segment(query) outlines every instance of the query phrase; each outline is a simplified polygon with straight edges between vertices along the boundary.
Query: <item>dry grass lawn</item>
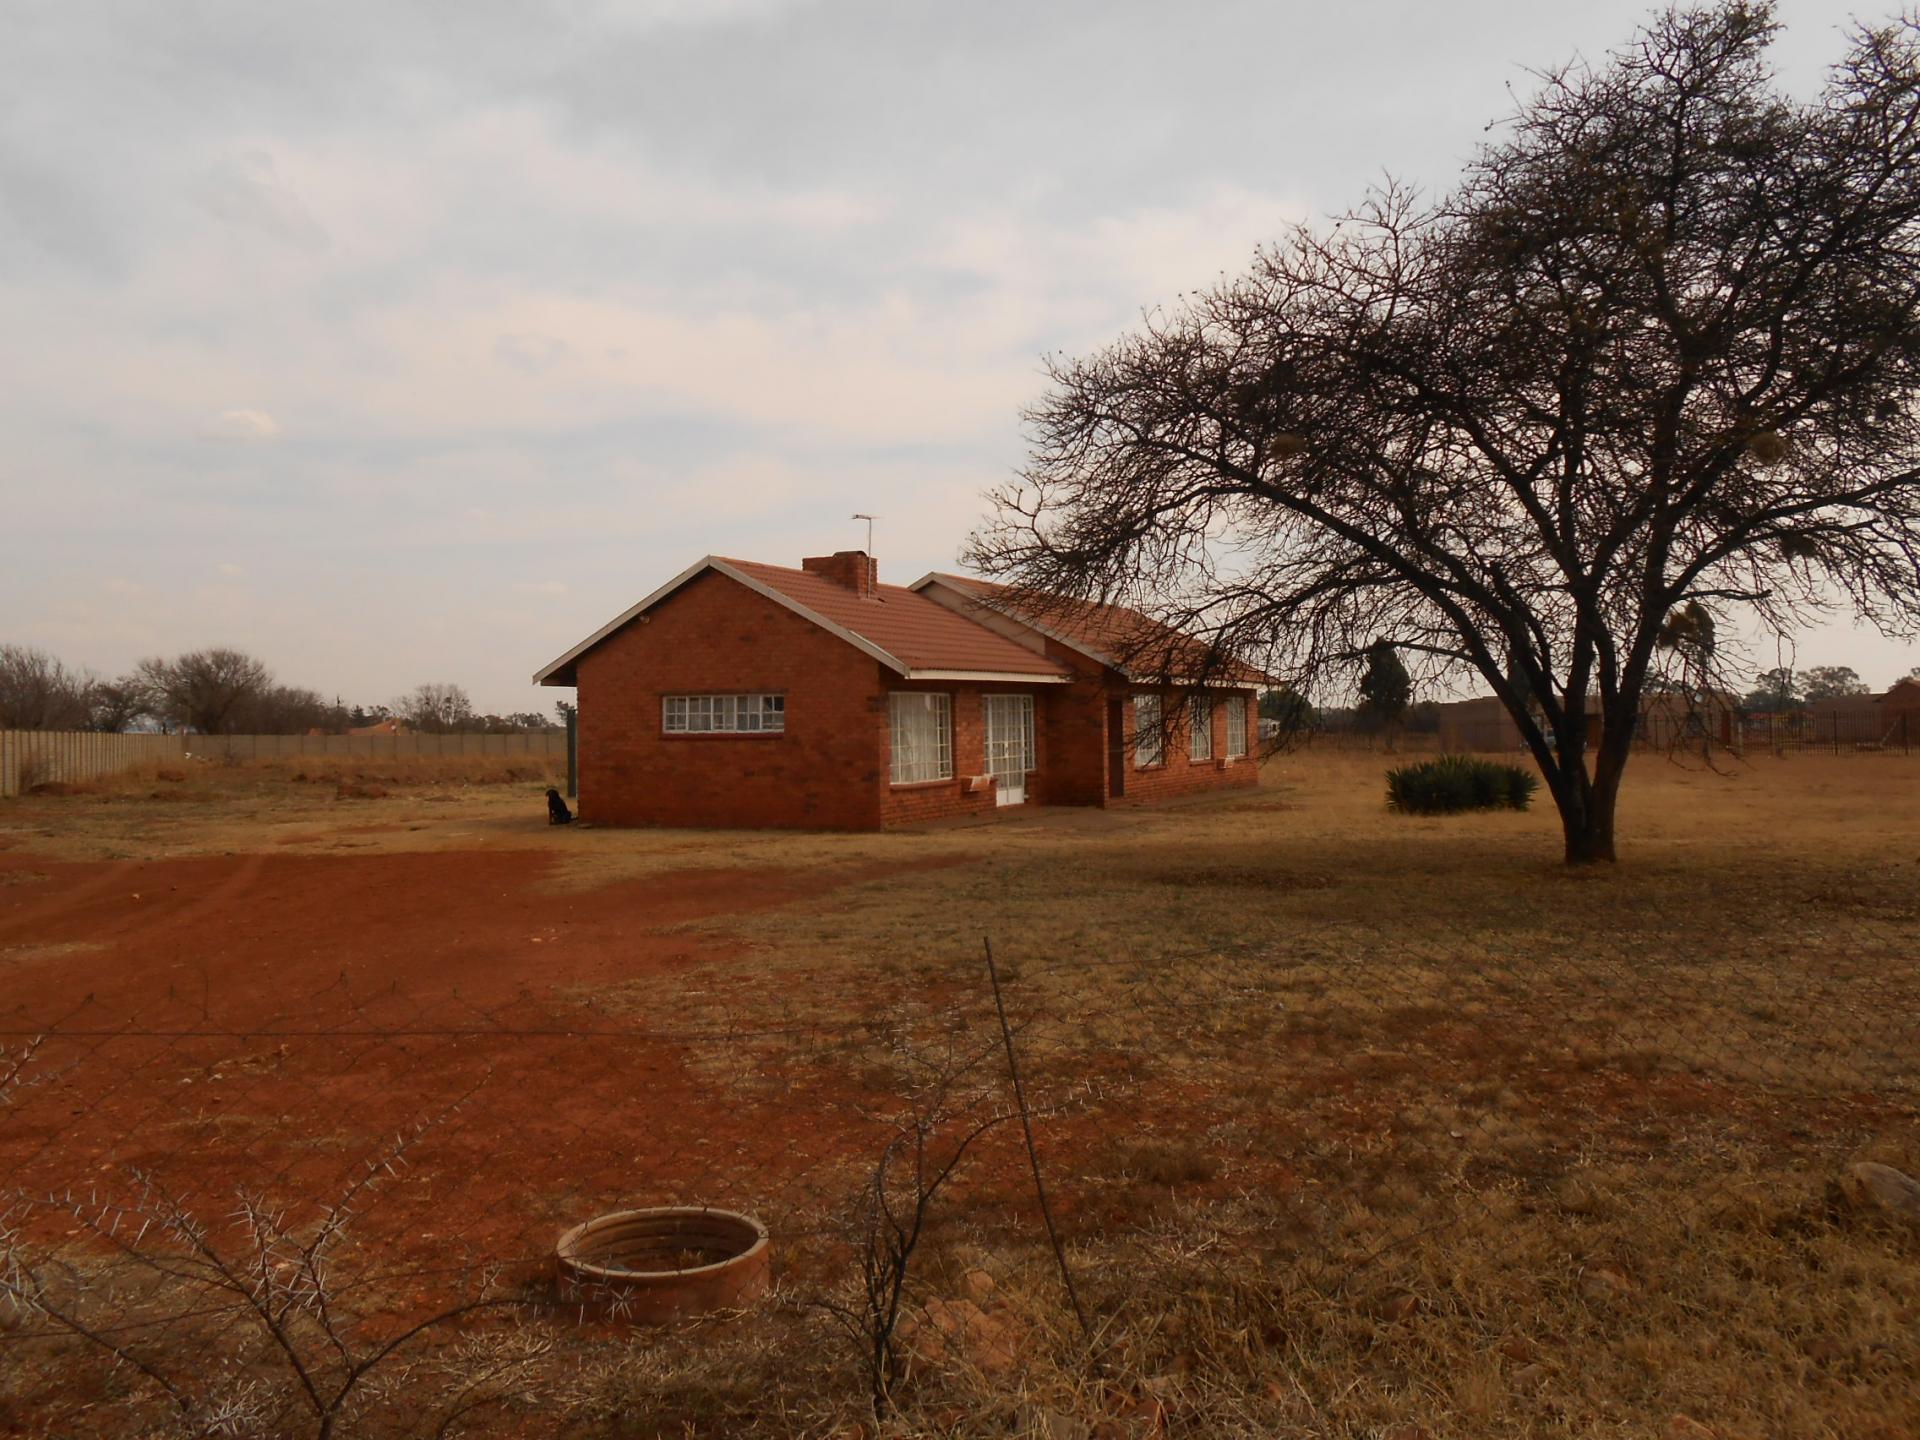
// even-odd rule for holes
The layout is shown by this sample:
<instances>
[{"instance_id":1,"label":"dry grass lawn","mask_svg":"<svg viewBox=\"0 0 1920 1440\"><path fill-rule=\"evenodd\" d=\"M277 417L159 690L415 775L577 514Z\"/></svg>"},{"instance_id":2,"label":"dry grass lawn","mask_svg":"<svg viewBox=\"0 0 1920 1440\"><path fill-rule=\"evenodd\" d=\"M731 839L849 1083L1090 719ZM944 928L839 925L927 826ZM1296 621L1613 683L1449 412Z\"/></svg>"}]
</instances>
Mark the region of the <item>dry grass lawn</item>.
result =
<instances>
[{"instance_id":1,"label":"dry grass lawn","mask_svg":"<svg viewBox=\"0 0 1920 1440\"><path fill-rule=\"evenodd\" d=\"M538 775L470 785L455 776L223 773L153 778L0 808L0 846L72 860L247 851L560 850L557 890L697 869L798 870L913 864L812 900L696 923L733 943L731 959L578 996L604 1014L740 1031L742 1039L695 1058L715 1103L826 1079L869 1097L878 1114L911 1113L936 1075L982 1104L1005 1103L982 942L1000 958L1066 1250L1097 1328L1088 1344L1066 1309L1012 1131L990 1145L939 1204L912 1291L916 1305L977 1290L1012 1358L959 1341L920 1354L884 1435L1529 1436L1899 1437L1920 1433L1920 1230L1856 1213L1832 1188L1846 1163L1875 1158L1920 1175L1920 762L1873 756L1731 762L1721 771L1637 758L1622 808L1619 866L1568 873L1551 810L1411 820L1384 811L1381 756L1309 752L1272 760L1257 792L1156 810L1030 813L1008 821L872 836L550 830L540 822ZM861 1382L818 1321L783 1313L725 1331L593 1342L525 1391L512 1428L577 1434L824 1433L861 1416ZM792 1283L834 1294L847 1252L823 1229L794 1239ZM851 1204L864 1175L857 1162L832 1176Z\"/></svg>"}]
</instances>

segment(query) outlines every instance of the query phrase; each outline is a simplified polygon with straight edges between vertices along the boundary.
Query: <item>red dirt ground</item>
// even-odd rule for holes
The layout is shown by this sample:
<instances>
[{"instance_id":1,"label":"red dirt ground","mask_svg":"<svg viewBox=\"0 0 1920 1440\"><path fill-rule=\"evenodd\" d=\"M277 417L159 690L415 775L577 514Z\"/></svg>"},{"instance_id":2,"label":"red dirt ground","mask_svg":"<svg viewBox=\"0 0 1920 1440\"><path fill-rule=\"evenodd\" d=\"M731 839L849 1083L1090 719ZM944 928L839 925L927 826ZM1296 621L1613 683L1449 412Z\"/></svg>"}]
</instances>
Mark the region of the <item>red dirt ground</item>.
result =
<instances>
[{"instance_id":1,"label":"red dirt ground","mask_svg":"<svg viewBox=\"0 0 1920 1440\"><path fill-rule=\"evenodd\" d=\"M379 1242L386 1264L464 1267L469 1256L540 1263L559 1230L588 1214L630 1204L709 1201L744 1208L808 1193L808 1175L860 1150L863 1122L817 1078L764 1087L764 1098L717 1097L689 1063L695 1045L728 1045L726 1035L692 1036L674 1013L601 1015L579 997L607 984L708 965L733 953L711 938L661 929L702 918L775 906L898 867L681 871L569 894L542 887L554 857L534 851L329 856L260 854L147 862L64 863L9 854L0 867L0 1050L49 1032L0 1131L0 1170L25 1189L55 1193L101 1185L103 1198L131 1199L131 1170L150 1171L208 1215L228 1213L240 1188L291 1198L333 1195L401 1132L441 1114L359 1224L358 1239ZM823 1201L845 1188L821 1180Z\"/></svg>"}]
</instances>

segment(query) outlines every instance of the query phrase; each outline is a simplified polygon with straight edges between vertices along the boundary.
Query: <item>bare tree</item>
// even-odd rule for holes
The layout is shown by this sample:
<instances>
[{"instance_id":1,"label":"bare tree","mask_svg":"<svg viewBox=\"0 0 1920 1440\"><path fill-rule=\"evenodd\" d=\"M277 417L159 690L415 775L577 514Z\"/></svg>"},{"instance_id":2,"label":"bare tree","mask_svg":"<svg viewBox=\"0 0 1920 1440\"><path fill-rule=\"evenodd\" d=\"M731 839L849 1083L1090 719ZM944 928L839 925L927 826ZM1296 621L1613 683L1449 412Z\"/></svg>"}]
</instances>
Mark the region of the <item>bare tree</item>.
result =
<instances>
[{"instance_id":1,"label":"bare tree","mask_svg":"<svg viewBox=\"0 0 1920 1440\"><path fill-rule=\"evenodd\" d=\"M1302 228L1258 257L1251 273L1192 298L1089 359L1053 362L1051 391L1028 415L1035 449L1025 475L996 493L996 518L974 537L970 559L1032 591L1126 602L1251 656L1303 689L1316 679L1351 680L1378 637L1429 672L1477 673L1507 707L1555 796L1569 863L1615 858L1615 804L1647 685L1674 612L1753 613L1781 633L1837 603L1892 635L1915 630L1920 593L1920 20L1856 29L1822 96L1803 106L1779 95L1764 60L1776 27L1768 5L1729 2L1664 14L1608 61L1558 69L1471 163L1457 192L1434 206L1391 184L1329 229ZM1589 771L1586 716L1595 694L1604 728Z\"/></svg>"},{"instance_id":2,"label":"bare tree","mask_svg":"<svg viewBox=\"0 0 1920 1440\"><path fill-rule=\"evenodd\" d=\"M462 686L444 682L421 684L406 695L393 702L393 710L417 730L429 733L445 733L464 728L474 715L470 700Z\"/></svg>"},{"instance_id":3,"label":"bare tree","mask_svg":"<svg viewBox=\"0 0 1920 1440\"><path fill-rule=\"evenodd\" d=\"M305 1434L324 1440L397 1406L420 1432L445 1436L481 1407L506 1403L522 1392L546 1343L535 1336L466 1337L427 1370L408 1362L425 1338L483 1310L520 1309L523 1299L501 1287L497 1270L480 1272L466 1295L395 1318L377 1287L346 1271L351 1229L382 1179L398 1172L413 1145L445 1118L445 1113L401 1136L328 1203L287 1204L242 1192L229 1215L209 1220L152 1177L136 1174L140 1196L128 1205L101 1200L95 1192L36 1198L16 1195L0 1212L0 1299L9 1313L78 1344L133 1380L125 1399L128 1434ZM82 1268L64 1264L28 1238L33 1220L52 1214L99 1251ZM0 1099L31 1056L30 1050L14 1061L0 1054ZM136 1423L156 1409L171 1414L173 1426ZM391 1412L366 1428L395 1434Z\"/></svg>"},{"instance_id":4,"label":"bare tree","mask_svg":"<svg viewBox=\"0 0 1920 1440\"><path fill-rule=\"evenodd\" d=\"M148 686L136 675L129 675L113 681L94 681L90 687L87 729L104 733L122 733L148 713L152 702Z\"/></svg>"},{"instance_id":5,"label":"bare tree","mask_svg":"<svg viewBox=\"0 0 1920 1440\"><path fill-rule=\"evenodd\" d=\"M208 734L231 733L237 728L234 722L249 703L257 701L273 687L272 675L262 661L232 648L218 647L183 654L172 660L155 658L142 661L135 674L148 691L152 714L169 728Z\"/></svg>"},{"instance_id":6,"label":"bare tree","mask_svg":"<svg viewBox=\"0 0 1920 1440\"><path fill-rule=\"evenodd\" d=\"M28 646L0 645L0 729L39 730L77 730L87 728L92 683L85 674L73 670L48 653Z\"/></svg>"},{"instance_id":7,"label":"bare tree","mask_svg":"<svg viewBox=\"0 0 1920 1440\"><path fill-rule=\"evenodd\" d=\"M332 719L333 707L321 694L309 688L275 685L241 701L229 717L229 731L263 734L300 734L316 728L326 729Z\"/></svg>"}]
</instances>

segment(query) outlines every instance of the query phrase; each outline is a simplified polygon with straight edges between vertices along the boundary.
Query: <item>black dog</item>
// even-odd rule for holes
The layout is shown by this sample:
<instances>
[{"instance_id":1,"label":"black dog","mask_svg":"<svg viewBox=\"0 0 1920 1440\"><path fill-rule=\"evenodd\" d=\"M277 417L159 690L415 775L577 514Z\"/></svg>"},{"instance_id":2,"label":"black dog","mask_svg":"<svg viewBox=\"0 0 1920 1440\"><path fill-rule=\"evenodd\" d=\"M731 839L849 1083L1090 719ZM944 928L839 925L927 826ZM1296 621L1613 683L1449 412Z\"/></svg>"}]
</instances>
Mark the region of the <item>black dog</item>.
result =
<instances>
[{"instance_id":1,"label":"black dog","mask_svg":"<svg viewBox=\"0 0 1920 1440\"><path fill-rule=\"evenodd\" d=\"M549 788L546 793L548 813L548 821L550 825L572 823L574 817L557 789Z\"/></svg>"}]
</instances>

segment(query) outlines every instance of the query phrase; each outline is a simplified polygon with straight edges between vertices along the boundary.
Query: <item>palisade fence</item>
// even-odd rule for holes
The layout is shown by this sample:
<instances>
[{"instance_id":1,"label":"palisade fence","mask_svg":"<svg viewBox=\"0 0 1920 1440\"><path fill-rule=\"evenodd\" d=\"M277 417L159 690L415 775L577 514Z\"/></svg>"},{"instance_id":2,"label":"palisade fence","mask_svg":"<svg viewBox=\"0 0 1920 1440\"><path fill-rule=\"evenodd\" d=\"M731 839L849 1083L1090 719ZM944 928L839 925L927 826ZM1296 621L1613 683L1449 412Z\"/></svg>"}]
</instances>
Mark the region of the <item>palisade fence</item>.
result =
<instances>
[{"instance_id":1,"label":"palisade fence","mask_svg":"<svg viewBox=\"0 0 1920 1440\"><path fill-rule=\"evenodd\" d=\"M76 783L112 776L150 763L199 762L239 763L313 756L388 759L439 759L473 757L536 757L565 761L567 734L558 730L545 732L384 735L171 735L36 731L0 731L0 798L17 796L45 783Z\"/></svg>"},{"instance_id":2,"label":"palisade fence","mask_svg":"<svg viewBox=\"0 0 1920 1440\"><path fill-rule=\"evenodd\" d=\"M638 1012L565 990L333 983L18 1004L0 1026L0 1429L60 1435L482 1435L1251 1436L1912 1434L1920 1419L1920 1332L1910 1324L1920 1233L1875 1208L1873 1159L1911 1168L1920 1142L1920 955L1914 919L1861 914L1802 936L1754 930L1703 944L1643 915L1644 929L1496 946L1463 919L1409 943L1333 923L1280 943L1170 954L1003 952L997 978L974 952L927 953L911 977L860 957L861 985L813 994L792 982L742 993L656 977ZM555 1289L552 1245L560 1229L600 1212L666 1203L750 1211L771 1232L777 1287L742 1311L657 1331L629 1324L615 1303Z\"/></svg>"},{"instance_id":3,"label":"palisade fence","mask_svg":"<svg viewBox=\"0 0 1920 1440\"><path fill-rule=\"evenodd\" d=\"M1744 716L1736 733L1738 742L1747 749L1780 753L1887 753L1910 755L1920 750L1920 712L1905 710L1887 714L1877 713L1870 707L1862 706L1841 710L1823 711L1813 707L1792 715L1764 714Z\"/></svg>"}]
</instances>

